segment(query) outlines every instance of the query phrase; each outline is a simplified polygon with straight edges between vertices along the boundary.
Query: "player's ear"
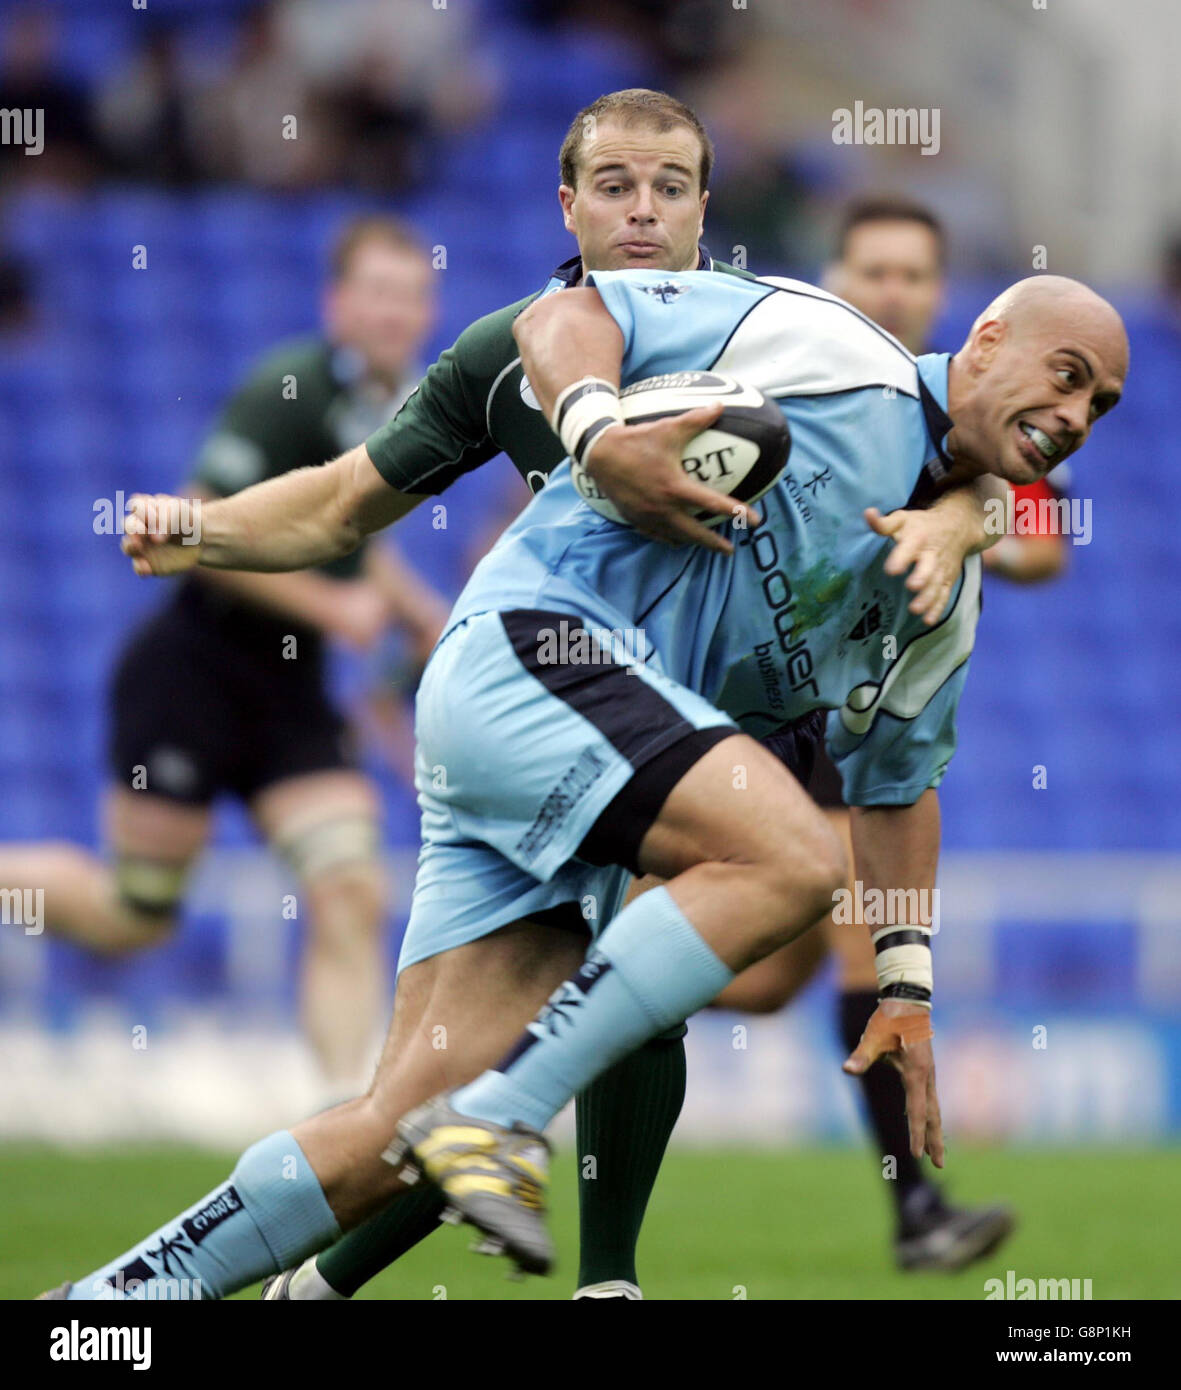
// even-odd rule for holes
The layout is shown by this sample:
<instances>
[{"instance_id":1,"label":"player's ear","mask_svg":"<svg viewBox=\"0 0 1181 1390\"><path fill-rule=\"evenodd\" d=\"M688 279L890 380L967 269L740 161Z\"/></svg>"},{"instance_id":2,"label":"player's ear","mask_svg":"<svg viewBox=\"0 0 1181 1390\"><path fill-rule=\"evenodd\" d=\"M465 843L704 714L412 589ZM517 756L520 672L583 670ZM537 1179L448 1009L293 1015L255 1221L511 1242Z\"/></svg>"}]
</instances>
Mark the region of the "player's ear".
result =
<instances>
[{"instance_id":1,"label":"player's ear","mask_svg":"<svg viewBox=\"0 0 1181 1390\"><path fill-rule=\"evenodd\" d=\"M707 190L701 194L699 213L699 223L698 236L700 240L704 234L704 221L706 208L709 198L709 191Z\"/></svg>"},{"instance_id":2,"label":"player's ear","mask_svg":"<svg viewBox=\"0 0 1181 1390\"><path fill-rule=\"evenodd\" d=\"M1002 343L1007 331L1007 325L1002 319L990 319L975 326L970 339L973 357L979 366L986 367L991 362Z\"/></svg>"},{"instance_id":3,"label":"player's ear","mask_svg":"<svg viewBox=\"0 0 1181 1390\"><path fill-rule=\"evenodd\" d=\"M572 206L575 196L575 189L563 183L559 186L558 194L560 203L562 208L564 225L568 232L577 235L572 216Z\"/></svg>"},{"instance_id":4,"label":"player's ear","mask_svg":"<svg viewBox=\"0 0 1181 1390\"><path fill-rule=\"evenodd\" d=\"M844 279L839 262L829 262L823 267L820 278L820 285L825 291L843 298L843 291Z\"/></svg>"}]
</instances>

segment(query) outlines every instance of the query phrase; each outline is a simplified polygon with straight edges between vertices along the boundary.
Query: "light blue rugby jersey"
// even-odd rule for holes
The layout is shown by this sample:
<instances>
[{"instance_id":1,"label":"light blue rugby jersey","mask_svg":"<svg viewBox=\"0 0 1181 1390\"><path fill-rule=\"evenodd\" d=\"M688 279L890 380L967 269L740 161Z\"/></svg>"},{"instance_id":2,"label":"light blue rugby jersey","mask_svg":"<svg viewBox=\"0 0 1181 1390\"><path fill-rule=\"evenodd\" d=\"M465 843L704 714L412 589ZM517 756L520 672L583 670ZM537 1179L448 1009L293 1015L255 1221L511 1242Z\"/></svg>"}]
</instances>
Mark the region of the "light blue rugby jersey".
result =
<instances>
[{"instance_id":1,"label":"light blue rugby jersey","mask_svg":"<svg viewBox=\"0 0 1181 1390\"><path fill-rule=\"evenodd\" d=\"M904 579L887 576L881 567L893 544L871 532L861 513L872 504L884 512L928 500L944 471L948 356L931 354L916 360L897 341L845 303L803 282L771 278L749 281L702 272L620 271L588 274L624 334L623 385L671 371L716 369L756 386L780 402L794 441L786 472L758 504L765 520L754 531L725 523L736 553L729 557L694 547L674 548L601 518L579 496L564 462L478 566L454 609L449 627L478 612L519 608L571 613L591 627L640 631L637 648L669 676L705 696L748 732L760 738L818 707L831 709L826 736L850 805L908 804L941 780L955 746L955 720L980 606L980 558L969 558L947 611L934 629L908 613Z\"/></svg>"}]
</instances>

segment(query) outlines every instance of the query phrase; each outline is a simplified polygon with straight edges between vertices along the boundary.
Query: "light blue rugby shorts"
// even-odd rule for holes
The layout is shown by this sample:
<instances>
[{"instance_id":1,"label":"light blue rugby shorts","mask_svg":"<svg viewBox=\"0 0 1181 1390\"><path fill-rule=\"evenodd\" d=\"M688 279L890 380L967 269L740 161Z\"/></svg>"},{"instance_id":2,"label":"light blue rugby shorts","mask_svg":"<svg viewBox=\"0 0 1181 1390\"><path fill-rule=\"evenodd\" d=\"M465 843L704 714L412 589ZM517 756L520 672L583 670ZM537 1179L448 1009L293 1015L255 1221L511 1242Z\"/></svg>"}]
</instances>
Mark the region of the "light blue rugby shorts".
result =
<instances>
[{"instance_id":1,"label":"light blue rugby shorts","mask_svg":"<svg viewBox=\"0 0 1181 1390\"><path fill-rule=\"evenodd\" d=\"M618 645L586 660L591 643L578 644L577 629L592 626L576 614L535 610L489 611L466 619L445 636L431 657L418 690L416 717L416 783L421 814L422 842L410 917L399 959L399 969L479 938L509 923L573 904L593 936L602 930L620 908L641 837L673 785L712 744L739 731L731 720L703 698L663 674L653 663L621 659ZM642 807L613 808L610 826L596 827L599 816L642 767L647 769ZM595 852L582 845L594 826Z\"/></svg>"}]
</instances>

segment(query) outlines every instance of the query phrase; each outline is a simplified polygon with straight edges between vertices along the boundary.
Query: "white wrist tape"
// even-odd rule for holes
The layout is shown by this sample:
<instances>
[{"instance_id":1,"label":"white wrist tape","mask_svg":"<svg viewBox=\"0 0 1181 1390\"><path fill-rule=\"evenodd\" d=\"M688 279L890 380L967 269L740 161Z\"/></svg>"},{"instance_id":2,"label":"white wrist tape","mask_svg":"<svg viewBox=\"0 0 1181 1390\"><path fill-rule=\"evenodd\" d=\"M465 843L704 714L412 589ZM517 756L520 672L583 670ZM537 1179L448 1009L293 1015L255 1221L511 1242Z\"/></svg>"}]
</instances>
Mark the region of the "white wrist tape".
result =
<instances>
[{"instance_id":1,"label":"white wrist tape","mask_svg":"<svg viewBox=\"0 0 1181 1390\"><path fill-rule=\"evenodd\" d=\"M560 438L568 455L577 463L585 463L591 447L601 433L611 425L624 423L617 387L602 379L588 376L566 387L559 396L555 405L551 425Z\"/></svg>"},{"instance_id":2,"label":"white wrist tape","mask_svg":"<svg viewBox=\"0 0 1181 1390\"><path fill-rule=\"evenodd\" d=\"M872 934L879 985L879 999L892 998L930 1008L933 986L932 953L930 947L931 928L922 926L901 925L882 928Z\"/></svg>"}]
</instances>

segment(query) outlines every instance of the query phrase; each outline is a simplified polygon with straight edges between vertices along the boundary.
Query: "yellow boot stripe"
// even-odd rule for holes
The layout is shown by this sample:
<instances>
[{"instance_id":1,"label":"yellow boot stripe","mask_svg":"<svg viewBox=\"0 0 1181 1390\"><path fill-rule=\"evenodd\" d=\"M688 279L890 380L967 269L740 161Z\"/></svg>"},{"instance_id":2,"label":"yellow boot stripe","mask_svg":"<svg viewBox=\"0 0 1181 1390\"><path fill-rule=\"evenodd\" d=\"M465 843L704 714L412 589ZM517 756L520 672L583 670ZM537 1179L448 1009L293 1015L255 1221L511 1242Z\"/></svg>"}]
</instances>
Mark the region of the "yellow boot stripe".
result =
<instances>
[{"instance_id":1,"label":"yellow boot stripe","mask_svg":"<svg viewBox=\"0 0 1181 1390\"><path fill-rule=\"evenodd\" d=\"M458 1198L478 1193L487 1193L511 1198L512 1192L510 1183L505 1179L489 1175L459 1174L446 1180L444 1188L447 1195Z\"/></svg>"},{"instance_id":2,"label":"yellow boot stripe","mask_svg":"<svg viewBox=\"0 0 1181 1390\"><path fill-rule=\"evenodd\" d=\"M421 1159L426 1160L436 1155L440 1150L459 1145L470 1145L484 1151L494 1147L496 1140L487 1130L472 1127L442 1126L432 1131L426 1138L414 1144L414 1151Z\"/></svg>"},{"instance_id":3,"label":"yellow boot stripe","mask_svg":"<svg viewBox=\"0 0 1181 1390\"><path fill-rule=\"evenodd\" d=\"M460 1171L479 1171L500 1173L503 1177L503 1167L495 1158L479 1155L469 1155L458 1155L449 1166Z\"/></svg>"}]
</instances>

